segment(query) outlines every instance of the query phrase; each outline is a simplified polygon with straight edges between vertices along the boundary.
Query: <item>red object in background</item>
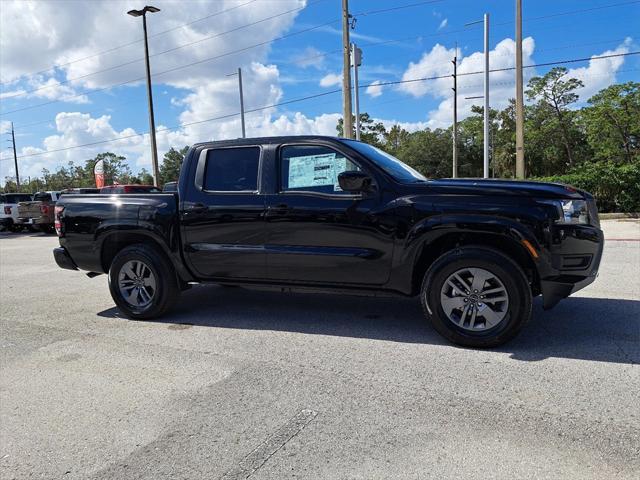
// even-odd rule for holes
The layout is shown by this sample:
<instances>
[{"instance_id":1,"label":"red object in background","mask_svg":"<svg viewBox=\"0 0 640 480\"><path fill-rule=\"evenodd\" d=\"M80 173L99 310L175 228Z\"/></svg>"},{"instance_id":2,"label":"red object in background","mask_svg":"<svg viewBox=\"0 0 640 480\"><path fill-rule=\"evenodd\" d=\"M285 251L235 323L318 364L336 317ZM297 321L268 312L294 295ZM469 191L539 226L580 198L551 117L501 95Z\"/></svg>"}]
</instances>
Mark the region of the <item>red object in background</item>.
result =
<instances>
[{"instance_id":1,"label":"red object in background","mask_svg":"<svg viewBox=\"0 0 640 480\"><path fill-rule=\"evenodd\" d=\"M47 205L41 205L40 208L40 210L43 215L47 215L49 211L49 206Z\"/></svg>"},{"instance_id":2,"label":"red object in background","mask_svg":"<svg viewBox=\"0 0 640 480\"><path fill-rule=\"evenodd\" d=\"M137 184L125 185L114 184L114 185L107 186L100 189L100 193L110 193L114 194L129 193L161 193L162 190L152 185L141 185Z\"/></svg>"},{"instance_id":3,"label":"red object in background","mask_svg":"<svg viewBox=\"0 0 640 480\"><path fill-rule=\"evenodd\" d=\"M104 187L104 162L103 160L99 160L95 163L94 168L94 173L96 185L97 188L101 188Z\"/></svg>"}]
</instances>

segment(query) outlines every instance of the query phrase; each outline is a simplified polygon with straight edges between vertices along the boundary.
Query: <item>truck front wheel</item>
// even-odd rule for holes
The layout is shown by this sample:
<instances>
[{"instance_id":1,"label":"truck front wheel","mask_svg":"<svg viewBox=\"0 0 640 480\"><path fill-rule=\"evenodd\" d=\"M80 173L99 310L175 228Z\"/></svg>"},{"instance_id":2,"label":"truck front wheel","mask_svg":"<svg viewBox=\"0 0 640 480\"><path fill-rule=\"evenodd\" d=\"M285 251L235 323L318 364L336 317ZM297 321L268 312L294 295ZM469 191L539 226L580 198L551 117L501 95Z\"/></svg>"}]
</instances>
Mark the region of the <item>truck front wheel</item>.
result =
<instances>
[{"instance_id":1,"label":"truck front wheel","mask_svg":"<svg viewBox=\"0 0 640 480\"><path fill-rule=\"evenodd\" d=\"M515 337L531 316L532 295L526 276L520 266L508 257L495 250L482 247L461 247L444 254L435 261L425 275L421 290L421 301L426 315L436 330L447 339L461 346L480 348L486 348L498 346Z\"/></svg>"},{"instance_id":2,"label":"truck front wheel","mask_svg":"<svg viewBox=\"0 0 640 480\"><path fill-rule=\"evenodd\" d=\"M136 244L124 248L116 254L111 264L108 275L110 292L114 301L118 307L129 319L151 319L161 316L174 305L179 295L178 281L172 265L164 255L155 249L143 244Z\"/></svg>"}]
</instances>

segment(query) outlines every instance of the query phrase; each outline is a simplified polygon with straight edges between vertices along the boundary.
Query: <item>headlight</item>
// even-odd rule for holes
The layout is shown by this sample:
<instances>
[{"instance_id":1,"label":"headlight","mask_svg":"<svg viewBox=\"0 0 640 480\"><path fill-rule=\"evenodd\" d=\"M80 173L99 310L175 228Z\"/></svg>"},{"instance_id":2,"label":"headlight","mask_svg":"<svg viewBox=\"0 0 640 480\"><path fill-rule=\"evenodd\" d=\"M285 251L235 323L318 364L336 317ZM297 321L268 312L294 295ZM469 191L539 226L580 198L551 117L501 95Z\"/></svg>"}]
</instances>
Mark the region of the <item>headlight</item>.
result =
<instances>
[{"instance_id":1,"label":"headlight","mask_svg":"<svg viewBox=\"0 0 640 480\"><path fill-rule=\"evenodd\" d=\"M582 225L589 224L590 222L588 207L586 200L577 200L571 199L569 200L556 200L542 201L545 203L553 205L557 208L559 217L556 221L557 224L575 224Z\"/></svg>"}]
</instances>

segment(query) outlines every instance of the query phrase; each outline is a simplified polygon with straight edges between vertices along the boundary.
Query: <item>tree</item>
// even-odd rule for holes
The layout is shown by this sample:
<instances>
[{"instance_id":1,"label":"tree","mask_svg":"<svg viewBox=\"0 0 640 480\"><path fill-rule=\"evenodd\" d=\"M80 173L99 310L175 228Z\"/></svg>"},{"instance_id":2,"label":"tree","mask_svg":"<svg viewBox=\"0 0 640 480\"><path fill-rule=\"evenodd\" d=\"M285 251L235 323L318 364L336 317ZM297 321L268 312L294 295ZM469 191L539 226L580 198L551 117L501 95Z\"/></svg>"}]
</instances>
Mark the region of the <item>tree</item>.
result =
<instances>
[{"instance_id":1,"label":"tree","mask_svg":"<svg viewBox=\"0 0 640 480\"><path fill-rule=\"evenodd\" d=\"M536 108L536 113L540 121L539 126L546 122L550 123L551 129L559 132L562 143L566 153L566 163L569 167L573 166L575 161L573 147L577 140L578 132L575 122L575 112L569 110L569 106L575 103L580 97L574 91L584 86L581 80L574 78L564 79L568 71L565 67L555 67L542 77L534 77L528 82L527 98L531 101L537 101Z\"/></svg>"},{"instance_id":2,"label":"tree","mask_svg":"<svg viewBox=\"0 0 640 480\"><path fill-rule=\"evenodd\" d=\"M384 139L384 143L383 148L389 153L393 155L397 155L401 148L407 141L409 139L410 133L404 129L397 124L393 125L391 129L383 134Z\"/></svg>"},{"instance_id":3,"label":"tree","mask_svg":"<svg viewBox=\"0 0 640 480\"><path fill-rule=\"evenodd\" d=\"M181 167L189 147L186 146L181 149L177 150L172 147L169 151L165 153L162 163L159 170L160 180L159 184L164 184L173 181L177 181L179 177Z\"/></svg>"},{"instance_id":4,"label":"tree","mask_svg":"<svg viewBox=\"0 0 640 480\"><path fill-rule=\"evenodd\" d=\"M398 158L429 178L451 177L452 153L452 137L448 130L439 129L433 130L427 129L408 134L405 140L401 143L397 153Z\"/></svg>"},{"instance_id":5,"label":"tree","mask_svg":"<svg viewBox=\"0 0 640 480\"><path fill-rule=\"evenodd\" d=\"M386 133L386 130L382 122L375 122L370 117L368 113L360 113L361 135L361 141L380 148L383 146L383 140ZM339 136L343 136L344 129L343 124L343 118L339 118L336 128ZM352 138L355 138L355 116L353 120Z\"/></svg>"},{"instance_id":6,"label":"tree","mask_svg":"<svg viewBox=\"0 0 640 480\"><path fill-rule=\"evenodd\" d=\"M640 158L640 82L628 82L624 84L612 85L602 90L588 100L590 106L581 110L581 119L585 128L588 141L594 153L596 160L611 160L631 162L633 158Z\"/></svg>"}]
</instances>

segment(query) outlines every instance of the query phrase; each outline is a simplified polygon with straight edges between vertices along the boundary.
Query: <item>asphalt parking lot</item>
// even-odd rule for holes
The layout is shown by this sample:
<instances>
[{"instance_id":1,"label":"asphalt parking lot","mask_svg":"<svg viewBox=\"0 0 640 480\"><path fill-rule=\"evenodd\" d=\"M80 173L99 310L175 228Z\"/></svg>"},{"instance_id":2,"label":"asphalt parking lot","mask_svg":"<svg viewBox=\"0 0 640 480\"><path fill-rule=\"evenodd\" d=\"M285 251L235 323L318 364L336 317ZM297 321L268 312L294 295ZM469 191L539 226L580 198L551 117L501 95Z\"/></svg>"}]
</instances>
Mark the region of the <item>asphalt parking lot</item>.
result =
<instances>
[{"instance_id":1,"label":"asphalt parking lot","mask_svg":"<svg viewBox=\"0 0 640 480\"><path fill-rule=\"evenodd\" d=\"M242 479L486 478L638 478L640 456L640 224L636 221L603 221L607 242L598 281L546 313L536 301L533 319L516 340L498 350L478 351L457 348L445 342L423 321L417 300L258 291L211 286L197 287L184 294L178 309L160 321L136 322L120 318L109 295L105 276L89 279L79 272L59 270L50 254L58 239L40 234L0 234L0 466L3 478L66 479Z\"/></svg>"}]
</instances>

